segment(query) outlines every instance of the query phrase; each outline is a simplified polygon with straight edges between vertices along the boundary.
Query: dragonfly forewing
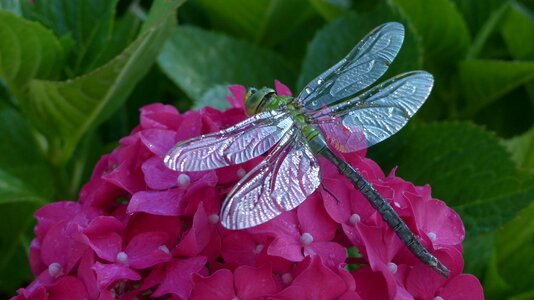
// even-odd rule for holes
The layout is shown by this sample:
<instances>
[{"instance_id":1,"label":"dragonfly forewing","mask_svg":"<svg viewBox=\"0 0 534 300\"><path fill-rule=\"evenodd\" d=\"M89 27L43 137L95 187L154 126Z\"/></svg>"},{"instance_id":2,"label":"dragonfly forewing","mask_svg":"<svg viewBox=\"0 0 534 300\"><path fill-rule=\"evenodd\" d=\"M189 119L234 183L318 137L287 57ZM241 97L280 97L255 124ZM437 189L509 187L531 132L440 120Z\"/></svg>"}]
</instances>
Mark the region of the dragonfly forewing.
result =
<instances>
[{"instance_id":1,"label":"dragonfly forewing","mask_svg":"<svg viewBox=\"0 0 534 300\"><path fill-rule=\"evenodd\" d=\"M221 222L227 229L242 229L252 227L269 221L283 212L295 208L317 189L320 183L320 168L318 160L314 155L302 134L296 127L289 131L268 157L245 176L234 188L227 197L221 209Z\"/></svg>"},{"instance_id":2,"label":"dragonfly forewing","mask_svg":"<svg viewBox=\"0 0 534 300\"><path fill-rule=\"evenodd\" d=\"M404 37L404 28L400 23L392 22L383 25L375 29L359 42L345 58L310 82L296 98L296 100L301 106L312 110L316 110L351 96L369 86L384 74L400 50Z\"/></svg>"},{"instance_id":3,"label":"dragonfly forewing","mask_svg":"<svg viewBox=\"0 0 534 300\"><path fill-rule=\"evenodd\" d=\"M193 138L179 143L170 150L164 159L165 165L171 169L181 171L197 171L214 169L230 165L242 163L259 156L265 153L277 143L292 126L293 120L287 112L277 111L273 110L257 114L233 126L221 131L215 133Z\"/></svg>"}]
</instances>

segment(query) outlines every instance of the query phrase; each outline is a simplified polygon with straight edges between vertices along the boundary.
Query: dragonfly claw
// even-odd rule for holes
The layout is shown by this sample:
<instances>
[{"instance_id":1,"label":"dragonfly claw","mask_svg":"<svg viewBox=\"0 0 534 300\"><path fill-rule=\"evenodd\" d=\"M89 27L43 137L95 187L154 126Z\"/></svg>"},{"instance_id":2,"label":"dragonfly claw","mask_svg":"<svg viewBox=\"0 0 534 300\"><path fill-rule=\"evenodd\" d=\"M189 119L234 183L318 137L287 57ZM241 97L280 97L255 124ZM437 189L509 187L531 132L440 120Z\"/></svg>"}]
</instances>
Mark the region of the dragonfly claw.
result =
<instances>
[{"instance_id":1,"label":"dragonfly claw","mask_svg":"<svg viewBox=\"0 0 534 300\"><path fill-rule=\"evenodd\" d=\"M450 276L451 272L444 264L440 262L437 258L433 257L430 264L429 265L437 272L444 277L447 278Z\"/></svg>"}]
</instances>

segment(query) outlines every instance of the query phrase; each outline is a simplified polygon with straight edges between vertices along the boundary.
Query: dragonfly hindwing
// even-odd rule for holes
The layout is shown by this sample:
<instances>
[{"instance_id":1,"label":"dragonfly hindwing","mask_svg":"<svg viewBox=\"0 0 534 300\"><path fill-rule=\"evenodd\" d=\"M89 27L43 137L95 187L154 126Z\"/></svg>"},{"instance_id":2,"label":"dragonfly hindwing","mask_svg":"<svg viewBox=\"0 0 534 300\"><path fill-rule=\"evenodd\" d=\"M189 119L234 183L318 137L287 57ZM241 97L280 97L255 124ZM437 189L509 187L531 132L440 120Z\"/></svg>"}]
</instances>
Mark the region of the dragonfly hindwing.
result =
<instances>
[{"instance_id":1,"label":"dragonfly hindwing","mask_svg":"<svg viewBox=\"0 0 534 300\"><path fill-rule=\"evenodd\" d=\"M166 166L173 170L184 171L198 171L218 168L230 165L237 164L247 161L265 153L277 143L292 126L293 122L291 117L287 112L273 111L266 111L253 116L233 126L218 132L193 138L179 143L169 150L164 160Z\"/></svg>"},{"instance_id":2,"label":"dragonfly hindwing","mask_svg":"<svg viewBox=\"0 0 534 300\"><path fill-rule=\"evenodd\" d=\"M417 111L425 101L429 95L433 85L433 78L431 74L424 71L412 71L394 77L356 97L345 102L327 108L315 114L314 118L321 129L326 130L325 135L330 144L344 146L337 149L343 152L350 152L369 147L384 140L399 131ZM345 143L334 140L341 135L335 133L342 131L350 132L352 141L360 141L352 143Z\"/></svg>"},{"instance_id":3,"label":"dragonfly hindwing","mask_svg":"<svg viewBox=\"0 0 534 300\"><path fill-rule=\"evenodd\" d=\"M288 132L266 159L247 174L232 190L225 201L221 210L221 221L224 227L231 229L241 229L256 226L272 219L285 211L291 210L300 204L312 193L316 190L320 183L320 168L319 163L299 130L294 128Z\"/></svg>"}]
</instances>

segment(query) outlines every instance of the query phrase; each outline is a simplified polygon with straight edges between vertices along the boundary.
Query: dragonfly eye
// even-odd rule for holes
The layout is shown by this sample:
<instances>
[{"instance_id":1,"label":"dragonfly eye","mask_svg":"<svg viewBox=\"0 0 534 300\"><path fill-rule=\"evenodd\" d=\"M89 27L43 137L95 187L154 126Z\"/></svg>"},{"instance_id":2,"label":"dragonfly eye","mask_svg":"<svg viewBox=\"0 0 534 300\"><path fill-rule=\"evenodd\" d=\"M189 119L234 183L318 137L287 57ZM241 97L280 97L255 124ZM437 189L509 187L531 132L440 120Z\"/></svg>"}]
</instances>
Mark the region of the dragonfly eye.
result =
<instances>
[{"instance_id":1,"label":"dragonfly eye","mask_svg":"<svg viewBox=\"0 0 534 300\"><path fill-rule=\"evenodd\" d=\"M247 113L250 115L256 114L260 110L266 99L268 99L276 92L269 88L265 88L257 89L253 88L249 88L245 96L245 104Z\"/></svg>"}]
</instances>

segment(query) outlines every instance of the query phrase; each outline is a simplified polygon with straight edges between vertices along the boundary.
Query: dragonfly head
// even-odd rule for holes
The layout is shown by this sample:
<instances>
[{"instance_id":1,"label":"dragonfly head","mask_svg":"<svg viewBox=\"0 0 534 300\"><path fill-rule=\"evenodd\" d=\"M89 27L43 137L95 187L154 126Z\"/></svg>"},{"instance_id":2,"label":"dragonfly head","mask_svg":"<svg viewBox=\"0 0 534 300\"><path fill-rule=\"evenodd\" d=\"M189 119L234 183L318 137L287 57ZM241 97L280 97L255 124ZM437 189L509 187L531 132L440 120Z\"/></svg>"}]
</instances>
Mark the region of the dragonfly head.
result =
<instances>
[{"instance_id":1,"label":"dragonfly head","mask_svg":"<svg viewBox=\"0 0 534 300\"><path fill-rule=\"evenodd\" d=\"M253 88L249 88L245 96L245 103L246 111L248 115L253 115L259 112L262 107L269 102L272 96L276 94L275 90L268 88L264 87L260 89Z\"/></svg>"}]
</instances>

